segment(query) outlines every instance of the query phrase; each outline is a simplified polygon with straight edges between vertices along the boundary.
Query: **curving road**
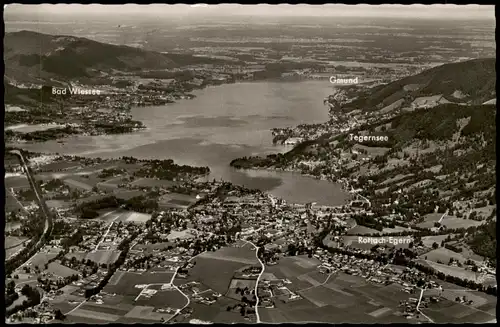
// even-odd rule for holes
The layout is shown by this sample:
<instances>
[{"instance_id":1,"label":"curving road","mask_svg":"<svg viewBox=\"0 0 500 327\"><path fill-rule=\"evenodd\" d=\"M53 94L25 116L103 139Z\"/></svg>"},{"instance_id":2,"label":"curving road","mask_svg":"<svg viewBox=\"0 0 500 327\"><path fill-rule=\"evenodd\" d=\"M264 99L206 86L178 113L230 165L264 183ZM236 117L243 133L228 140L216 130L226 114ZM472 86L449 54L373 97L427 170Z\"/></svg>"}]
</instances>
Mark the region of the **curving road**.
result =
<instances>
[{"instance_id":1,"label":"curving road","mask_svg":"<svg viewBox=\"0 0 500 327\"><path fill-rule=\"evenodd\" d=\"M265 270L265 266L258 256L258 247L252 242L246 240L242 240L245 242L252 245L255 249L256 250L255 254L257 259L261 265L262 268L260 273L258 277L257 278L254 292L256 297L255 311L256 317L256 321L257 323L261 323L260 316L258 310L258 306L260 301L257 290L259 282Z\"/></svg>"}]
</instances>

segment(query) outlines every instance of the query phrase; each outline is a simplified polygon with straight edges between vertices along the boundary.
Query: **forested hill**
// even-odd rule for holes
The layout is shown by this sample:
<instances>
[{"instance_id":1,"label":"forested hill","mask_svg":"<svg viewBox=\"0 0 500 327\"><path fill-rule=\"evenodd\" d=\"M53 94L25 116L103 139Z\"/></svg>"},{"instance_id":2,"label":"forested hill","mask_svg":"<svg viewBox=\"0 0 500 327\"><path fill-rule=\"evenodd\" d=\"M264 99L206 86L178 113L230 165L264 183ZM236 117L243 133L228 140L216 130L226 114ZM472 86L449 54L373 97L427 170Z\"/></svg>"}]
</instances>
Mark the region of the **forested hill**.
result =
<instances>
[{"instance_id":1,"label":"forested hill","mask_svg":"<svg viewBox=\"0 0 500 327\"><path fill-rule=\"evenodd\" d=\"M65 80L74 78L93 77L101 76L101 71L109 72L114 70L123 71L158 70L172 68L197 63L201 60L205 63L212 61L222 61L195 57L191 55L173 54L167 54L121 45L107 44L80 37L60 35L50 35L29 31L21 31L6 34L4 38L4 50L5 76L9 80L25 83L33 83L44 84L40 82L50 79L60 79Z\"/></svg>"},{"instance_id":2,"label":"forested hill","mask_svg":"<svg viewBox=\"0 0 500 327\"><path fill-rule=\"evenodd\" d=\"M443 95L448 101L460 103L480 104L490 100L496 97L496 58L484 58L461 62L441 65L427 70L419 74L407 77L391 83L373 88L360 95L358 99L345 106L344 110L356 109L369 110L379 109L389 105L403 98L408 103L419 97L437 95Z\"/></svg>"}]
</instances>

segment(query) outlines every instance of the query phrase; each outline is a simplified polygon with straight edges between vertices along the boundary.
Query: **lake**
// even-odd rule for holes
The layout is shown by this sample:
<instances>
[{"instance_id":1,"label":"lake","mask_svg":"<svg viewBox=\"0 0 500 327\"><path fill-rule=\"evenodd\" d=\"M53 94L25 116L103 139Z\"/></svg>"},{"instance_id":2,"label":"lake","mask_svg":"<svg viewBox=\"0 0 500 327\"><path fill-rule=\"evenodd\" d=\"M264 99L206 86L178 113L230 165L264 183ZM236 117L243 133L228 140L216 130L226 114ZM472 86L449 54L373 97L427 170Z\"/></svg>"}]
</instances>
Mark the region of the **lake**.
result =
<instances>
[{"instance_id":1,"label":"lake","mask_svg":"<svg viewBox=\"0 0 500 327\"><path fill-rule=\"evenodd\" d=\"M74 136L66 139L63 144L52 141L35 144L22 144L23 148L33 151L107 158L130 156L141 158L173 159L178 164L209 166L211 170L210 178L221 179L252 188L257 188L289 201L299 203L314 201L321 205L343 205L350 195L341 189L340 185L317 180L297 174L282 172L258 171L240 171L229 167L230 160L243 156L260 155L289 151L290 147L272 144L271 127L291 127L304 123L320 123L328 120L328 111L322 100L332 93L333 87L328 80L309 80L295 82L248 82L215 86L195 91L196 98L162 106L132 108L131 112L132 116L146 125L147 129L130 134L97 136Z\"/></svg>"}]
</instances>

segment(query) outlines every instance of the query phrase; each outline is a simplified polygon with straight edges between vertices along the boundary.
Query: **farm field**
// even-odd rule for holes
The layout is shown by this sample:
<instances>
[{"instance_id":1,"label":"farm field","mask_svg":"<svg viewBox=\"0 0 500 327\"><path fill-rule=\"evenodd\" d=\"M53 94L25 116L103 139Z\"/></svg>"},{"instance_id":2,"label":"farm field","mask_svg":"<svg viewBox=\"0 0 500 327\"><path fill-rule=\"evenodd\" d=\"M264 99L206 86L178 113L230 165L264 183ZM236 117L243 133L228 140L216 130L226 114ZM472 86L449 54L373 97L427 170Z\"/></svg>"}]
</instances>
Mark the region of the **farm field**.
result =
<instances>
[{"instance_id":1,"label":"farm field","mask_svg":"<svg viewBox=\"0 0 500 327\"><path fill-rule=\"evenodd\" d=\"M113 194L116 197L120 199L127 200L131 199L132 198L145 195L145 193L139 190L119 190Z\"/></svg>"},{"instance_id":2,"label":"farm field","mask_svg":"<svg viewBox=\"0 0 500 327\"><path fill-rule=\"evenodd\" d=\"M149 287L148 290L153 289L158 290L155 294L150 297L142 296L136 300L136 304L140 306L151 306L157 308L165 308L169 307L175 309L180 309L187 303L187 299L180 292L175 289L163 290L159 290L162 286L158 286L154 287Z\"/></svg>"},{"instance_id":3,"label":"farm field","mask_svg":"<svg viewBox=\"0 0 500 327\"><path fill-rule=\"evenodd\" d=\"M193 196L177 193L168 193L160 198L159 200L159 204L160 208L185 208L193 204L197 201L195 196Z\"/></svg>"},{"instance_id":4,"label":"farm field","mask_svg":"<svg viewBox=\"0 0 500 327\"><path fill-rule=\"evenodd\" d=\"M495 296L486 294L482 292L476 291L459 287L459 286L451 284L454 287L449 287L448 283L444 283L446 284L442 284L443 290L440 297L455 302L456 298L465 296L467 301L472 300L474 303L465 305L467 307L471 307L485 312L489 314L495 314L496 310L497 299ZM437 289L425 290L424 296L439 296L439 292Z\"/></svg>"},{"instance_id":5,"label":"farm field","mask_svg":"<svg viewBox=\"0 0 500 327\"><path fill-rule=\"evenodd\" d=\"M44 172L59 172L73 169L74 170L80 166L79 163L75 162L67 161L56 161L58 162L53 162L42 165L38 167L38 170Z\"/></svg>"},{"instance_id":6,"label":"farm field","mask_svg":"<svg viewBox=\"0 0 500 327\"><path fill-rule=\"evenodd\" d=\"M70 177L72 178L67 178L62 181L71 188L86 191L91 191L94 185L91 185L88 180L87 182L85 179L74 176Z\"/></svg>"},{"instance_id":7,"label":"farm field","mask_svg":"<svg viewBox=\"0 0 500 327\"><path fill-rule=\"evenodd\" d=\"M22 205L16 200L10 191L6 189L5 192L6 195L5 200L5 213L14 212L12 211L16 212L23 209Z\"/></svg>"},{"instance_id":8,"label":"farm field","mask_svg":"<svg viewBox=\"0 0 500 327\"><path fill-rule=\"evenodd\" d=\"M434 262L438 263L436 262L440 261L442 263L446 264L449 262L450 258L453 258L459 261L459 262L464 263L467 259L460 253L455 252L451 250L447 249L443 247L438 248L430 251L421 255L420 258L426 260Z\"/></svg>"},{"instance_id":9,"label":"farm field","mask_svg":"<svg viewBox=\"0 0 500 327\"><path fill-rule=\"evenodd\" d=\"M484 223L481 221L477 221L469 219L460 218L452 216L445 215L441 221L441 225L445 226L452 229L459 228L467 228L473 226L478 226ZM439 221L439 220L443 214L435 213L433 214L429 214L425 216L425 221L416 225L421 228L433 228L435 222Z\"/></svg>"},{"instance_id":10,"label":"farm field","mask_svg":"<svg viewBox=\"0 0 500 327\"><path fill-rule=\"evenodd\" d=\"M4 241L4 245L6 249L17 247L23 243L24 242L28 240L28 238L24 237L7 236Z\"/></svg>"},{"instance_id":11,"label":"farm field","mask_svg":"<svg viewBox=\"0 0 500 327\"><path fill-rule=\"evenodd\" d=\"M140 285L162 283L169 283L173 274L174 273L150 273L146 272L141 274L142 273L135 273L129 272L117 271L111 278L108 284L104 289L105 292L110 293L115 293L122 296L131 296L135 297L141 292L142 288L135 287L136 285Z\"/></svg>"},{"instance_id":12,"label":"farm field","mask_svg":"<svg viewBox=\"0 0 500 327\"><path fill-rule=\"evenodd\" d=\"M150 306L142 305L139 306L134 303L134 296L122 296L118 295L114 296L104 295L102 299L104 303L98 304L92 301L87 302L71 313L71 320L80 318L91 317L91 322L100 321L101 323L108 322L124 322L131 323L131 322L158 323L162 318L167 319L171 316L164 313L158 313L154 312L155 308Z\"/></svg>"},{"instance_id":13,"label":"farm field","mask_svg":"<svg viewBox=\"0 0 500 327\"><path fill-rule=\"evenodd\" d=\"M190 281L197 281L217 292L222 294L226 293L235 272L237 270L248 265L244 263L232 260L222 260L200 256L193 260L195 262L195 266L189 270L189 276L185 279L176 278L175 285L180 285Z\"/></svg>"},{"instance_id":14,"label":"farm field","mask_svg":"<svg viewBox=\"0 0 500 327\"><path fill-rule=\"evenodd\" d=\"M214 252L205 252L199 255L199 258L206 258L227 261L231 261L247 265L253 265L259 263L256 257L255 250L251 249L250 245L242 247L225 247L218 250Z\"/></svg>"},{"instance_id":15,"label":"farm field","mask_svg":"<svg viewBox=\"0 0 500 327\"><path fill-rule=\"evenodd\" d=\"M93 323L101 323L99 324L105 323L114 322L118 320L121 316L101 312L97 312L93 310L84 309L81 307L71 312L68 316L72 322Z\"/></svg>"},{"instance_id":16,"label":"farm field","mask_svg":"<svg viewBox=\"0 0 500 327\"><path fill-rule=\"evenodd\" d=\"M302 289L309 288L318 284L317 279L309 275L311 274L316 275L313 273L317 272L317 267L320 263L320 261L314 258L309 258L306 256L297 256L295 257L289 257L281 258L277 265L266 267L265 272L267 273L271 273L279 279L287 279L292 283L285 285L292 291L296 291Z\"/></svg>"},{"instance_id":17,"label":"farm field","mask_svg":"<svg viewBox=\"0 0 500 327\"><path fill-rule=\"evenodd\" d=\"M411 228L407 228L399 226L395 226L394 228L383 228L382 232L380 233L384 234L397 233L405 231L411 231Z\"/></svg>"},{"instance_id":18,"label":"farm field","mask_svg":"<svg viewBox=\"0 0 500 327\"><path fill-rule=\"evenodd\" d=\"M496 319L496 314L492 312L492 314L477 308L446 299L441 299L438 303L430 304L428 308L423 308L422 312L431 318L436 323L484 323Z\"/></svg>"},{"instance_id":19,"label":"farm field","mask_svg":"<svg viewBox=\"0 0 500 327\"><path fill-rule=\"evenodd\" d=\"M168 246L172 246L176 243L170 242L158 242L160 243L150 244L137 244L130 250L133 251L144 251L144 253L151 253L155 250L162 250L166 248L168 248Z\"/></svg>"},{"instance_id":20,"label":"farm field","mask_svg":"<svg viewBox=\"0 0 500 327\"><path fill-rule=\"evenodd\" d=\"M30 187L29 181L25 175L20 175L22 176L16 176L8 177L4 179L5 183L5 187L9 189L12 188L16 191L22 189L29 189Z\"/></svg>"},{"instance_id":21,"label":"farm field","mask_svg":"<svg viewBox=\"0 0 500 327\"><path fill-rule=\"evenodd\" d=\"M453 228L451 229L458 228L467 228L473 226L478 226L484 223L481 221L477 221L470 219L465 219L452 216L445 216L441 222L441 224L447 227L448 228Z\"/></svg>"},{"instance_id":22,"label":"farm field","mask_svg":"<svg viewBox=\"0 0 500 327\"><path fill-rule=\"evenodd\" d=\"M94 252L88 252L84 259L88 259L99 264L110 264L115 262L118 258L121 252L121 251L102 250L98 250Z\"/></svg>"},{"instance_id":23,"label":"farm field","mask_svg":"<svg viewBox=\"0 0 500 327\"><path fill-rule=\"evenodd\" d=\"M148 320L161 321L162 318L166 320L170 319L172 315L171 314L154 312L155 307L147 306L135 306L134 308L127 313L124 317L127 318L133 318L144 319Z\"/></svg>"},{"instance_id":24,"label":"farm field","mask_svg":"<svg viewBox=\"0 0 500 327\"><path fill-rule=\"evenodd\" d=\"M388 150L389 152L390 148L378 147L370 147L360 144L355 144L353 147L353 149L358 150L363 150L367 151L368 156L374 157L380 155L384 155Z\"/></svg>"},{"instance_id":25,"label":"farm field","mask_svg":"<svg viewBox=\"0 0 500 327\"><path fill-rule=\"evenodd\" d=\"M181 231L171 231L171 232L167 237L169 241L175 241L177 238L181 240L193 238L195 237L193 233L188 229Z\"/></svg>"},{"instance_id":26,"label":"farm field","mask_svg":"<svg viewBox=\"0 0 500 327\"><path fill-rule=\"evenodd\" d=\"M33 267L37 266L42 267L51 259L56 257L57 255L57 253L37 253L30 261L29 265Z\"/></svg>"},{"instance_id":27,"label":"farm field","mask_svg":"<svg viewBox=\"0 0 500 327\"><path fill-rule=\"evenodd\" d=\"M194 319L198 319L204 321L209 321L217 323L243 323L247 322L241 315L238 311L227 311L227 307L235 305L240 302L223 296L218 299L215 303L209 306L199 303L192 302L189 307L193 308L193 312L187 320L183 321L183 317L179 316L172 320L172 322L186 322L190 321Z\"/></svg>"},{"instance_id":28,"label":"farm field","mask_svg":"<svg viewBox=\"0 0 500 327\"><path fill-rule=\"evenodd\" d=\"M108 209L101 211L101 215L94 219L109 222L114 221L119 222L117 221L128 222L136 222L143 223L151 219L151 214L146 214L140 213L123 209Z\"/></svg>"},{"instance_id":29,"label":"farm field","mask_svg":"<svg viewBox=\"0 0 500 327\"><path fill-rule=\"evenodd\" d=\"M66 313L70 311L83 301L86 299L82 296L74 295L74 292L81 288L72 285L68 285L60 289L65 293L63 295L57 296L52 300L49 301L53 306L61 310L61 312Z\"/></svg>"},{"instance_id":30,"label":"farm field","mask_svg":"<svg viewBox=\"0 0 500 327\"><path fill-rule=\"evenodd\" d=\"M5 309L9 310L17 306L22 304L23 302L23 301L27 300L27 297L23 295L20 295L10 306Z\"/></svg>"},{"instance_id":31,"label":"farm field","mask_svg":"<svg viewBox=\"0 0 500 327\"><path fill-rule=\"evenodd\" d=\"M71 207L72 203L68 201L58 200L47 200L46 203L49 208L66 208Z\"/></svg>"},{"instance_id":32,"label":"farm field","mask_svg":"<svg viewBox=\"0 0 500 327\"><path fill-rule=\"evenodd\" d=\"M347 235L358 235L375 234L379 234L380 232L378 230L363 226L359 225L357 225L349 230L347 233Z\"/></svg>"},{"instance_id":33,"label":"farm field","mask_svg":"<svg viewBox=\"0 0 500 327\"><path fill-rule=\"evenodd\" d=\"M478 216L489 217L496 206L497 205L490 205L483 207L474 209L471 211L475 211Z\"/></svg>"},{"instance_id":34,"label":"farm field","mask_svg":"<svg viewBox=\"0 0 500 327\"><path fill-rule=\"evenodd\" d=\"M472 271L468 270L466 270L463 268L453 266L449 266L445 264L441 264L430 261L426 261L430 266L440 272L444 273L445 275L449 275L461 278L475 281L476 279L476 273Z\"/></svg>"},{"instance_id":35,"label":"farm field","mask_svg":"<svg viewBox=\"0 0 500 327\"><path fill-rule=\"evenodd\" d=\"M167 188L172 186L177 185L177 183L173 181L165 180L160 180L152 178L141 178L129 184L132 186L141 187L160 187Z\"/></svg>"},{"instance_id":36,"label":"farm field","mask_svg":"<svg viewBox=\"0 0 500 327\"><path fill-rule=\"evenodd\" d=\"M72 260L72 257L76 257L74 258L78 261L80 261L86 257L88 252L80 251L76 252L74 252L66 254L65 257L66 258L70 260Z\"/></svg>"},{"instance_id":37,"label":"farm field","mask_svg":"<svg viewBox=\"0 0 500 327\"><path fill-rule=\"evenodd\" d=\"M102 319L97 319L95 314L91 311L83 311L79 309L77 309L67 316L66 320L68 323L85 324L104 324L112 322L116 321L114 320Z\"/></svg>"},{"instance_id":38,"label":"farm field","mask_svg":"<svg viewBox=\"0 0 500 327\"><path fill-rule=\"evenodd\" d=\"M79 274L79 272L68 267L64 266L57 262L51 262L48 266L48 267L49 268L44 271L54 274L56 276L62 277L66 277Z\"/></svg>"},{"instance_id":39,"label":"farm field","mask_svg":"<svg viewBox=\"0 0 500 327\"><path fill-rule=\"evenodd\" d=\"M254 291L256 283L256 279L232 279L230 283L229 288L225 296L239 301L242 297L241 293L236 294L236 289L238 288L243 289L247 286L250 291ZM253 295L249 295L246 297L250 297Z\"/></svg>"},{"instance_id":40,"label":"farm field","mask_svg":"<svg viewBox=\"0 0 500 327\"><path fill-rule=\"evenodd\" d=\"M276 308L268 309L264 308L260 309L262 322L276 323L299 322L361 323L366 322L382 323L409 322L403 317L398 313L399 300L408 299L409 295L401 291L399 287L394 285L385 286L373 285L366 282L363 278L349 275L342 273L338 273L330 278L325 285L310 288L299 293L303 299L287 303L276 301Z\"/></svg>"},{"instance_id":41,"label":"farm field","mask_svg":"<svg viewBox=\"0 0 500 327\"><path fill-rule=\"evenodd\" d=\"M427 247L432 247L433 243L436 242L439 246L443 240L444 241L449 235L452 237L456 234L446 234L448 235L442 235L426 236L422 237L422 243Z\"/></svg>"},{"instance_id":42,"label":"farm field","mask_svg":"<svg viewBox=\"0 0 500 327\"><path fill-rule=\"evenodd\" d=\"M434 227L434 223L439 221L443 215L443 213L432 213L424 216L424 220L423 222L416 225L417 227L424 228L432 228ZM446 218L445 216L444 220Z\"/></svg>"},{"instance_id":43,"label":"farm field","mask_svg":"<svg viewBox=\"0 0 500 327\"><path fill-rule=\"evenodd\" d=\"M8 259L12 256L19 252L20 250L24 248L24 245L20 245L18 246L12 247L8 249L5 250L5 258Z\"/></svg>"}]
</instances>

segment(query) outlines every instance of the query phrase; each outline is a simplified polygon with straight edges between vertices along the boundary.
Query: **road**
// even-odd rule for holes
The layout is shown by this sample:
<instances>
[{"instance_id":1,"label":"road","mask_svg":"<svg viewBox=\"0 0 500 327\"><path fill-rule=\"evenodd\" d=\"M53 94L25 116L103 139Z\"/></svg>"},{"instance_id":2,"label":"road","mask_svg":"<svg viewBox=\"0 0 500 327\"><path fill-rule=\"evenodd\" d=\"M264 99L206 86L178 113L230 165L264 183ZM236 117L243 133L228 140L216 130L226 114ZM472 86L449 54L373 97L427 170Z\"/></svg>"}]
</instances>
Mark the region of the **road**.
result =
<instances>
[{"instance_id":1,"label":"road","mask_svg":"<svg viewBox=\"0 0 500 327\"><path fill-rule=\"evenodd\" d=\"M443 214L438 221L438 223L441 223L443 219L448 213L448 208Z\"/></svg>"},{"instance_id":2,"label":"road","mask_svg":"<svg viewBox=\"0 0 500 327\"><path fill-rule=\"evenodd\" d=\"M255 287L254 291L256 298L255 311L256 317L256 321L257 323L261 323L260 316L258 310L258 306L260 301L259 298L257 289L258 287L259 282L265 270L265 266L263 262L260 259L258 255L258 247L252 242L246 240L242 240L245 242L252 245L255 249L256 250L255 254L257 259L261 265L262 268L260 273L258 277L257 278Z\"/></svg>"},{"instance_id":3,"label":"road","mask_svg":"<svg viewBox=\"0 0 500 327\"><path fill-rule=\"evenodd\" d=\"M422 288L421 291L420 295L416 308L417 312L418 312L427 319L430 323L434 323L434 321L422 312L419 308L421 302L425 289Z\"/></svg>"},{"instance_id":4,"label":"road","mask_svg":"<svg viewBox=\"0 0 500 327\"><path fill-rule=\"evenodd\" d=\"M37 243L33 247L31 251L35 250L35 254L45 243L52 231L53 225L53 219L52 214L49 209L45 201L42 196L42 192L37 184L32 171L27 164L27 160L24 156L22 152L18 150L12 150L8 151L18 157L27 177L31 187L36 197L40 210L41 214L45 217L45 222L44 229L42 235ZM21 267L32 259L34 255L32 255L26 262L21 265Z\"/></svg>"},{"instance_id":5,"label":"road","mask_svg":"<svg viewBox=\"0 0 500 327\"><path fill-rule=\"evenodd\" d=\"M110 230L114 223L114 221L120 216L117 216L110 224L106 232L96 246L93 252L99 251L98 250L99 247L106 238L109 233Z\"/></svg>"},{"instance_id":6,"label":"road","mask_svg":"<svg viewBox=\"0 0 500 327\"><path fill-rule=\"evenodd\" d=\"M176 289L179 292L187 299L187 303L180 309L178 309L174 315L164 322L167 323L170 321L182 312L182 310L183 310L189 306L191 302L189 296L186 294L179 288L174 284L175 277L177 276L178 271L179 267L177 267L174 274L171 279L170 281L170 285ZM202 252L192 257L187 261L188 263L200 255L205 252Z\"/></svg>"},{"instance_id":7,"label":"road","mask_svg":"<svg viewBox=\"0 0 500 327\"><path fill-rule=\"evenodd\" d=\"M29 212L24 206L17 198L15 194L14 189L11 187L9 190L9 191L11 194L11 195L15 200L21 208L26 214L29 214Z\"/></svg>"},{"instance_id":8,"label":"road","mask_svg":"<svg viewBox=\"0 0 500 327\"><path fill-rule=\"evenodd\" d=\"M27 161L24 157L23 153L18 150L11 150L10 152L18 157L30 184L31 187L35 195L42 214L45 218L45 224L43 233L40 239L35 246L35 248L42 246L47 238L51 234L53 224L52 215L46 203L41 194L41 191L34 178L33 173L27 164Z\"/></svg>"}]
</instances>

